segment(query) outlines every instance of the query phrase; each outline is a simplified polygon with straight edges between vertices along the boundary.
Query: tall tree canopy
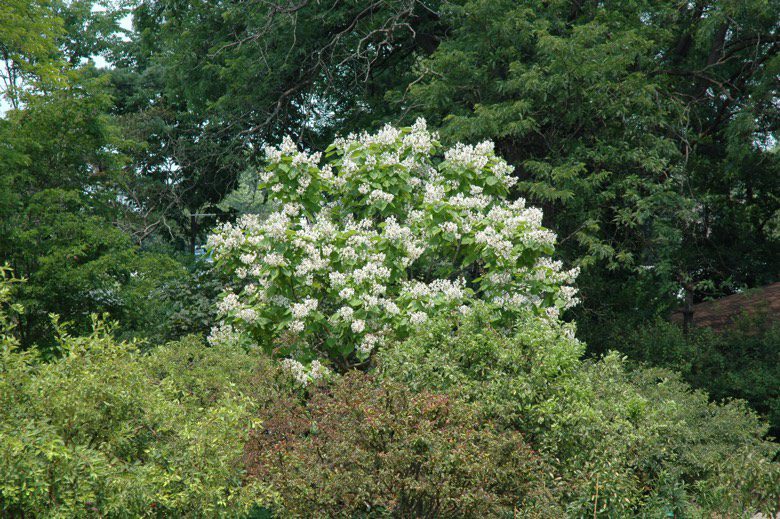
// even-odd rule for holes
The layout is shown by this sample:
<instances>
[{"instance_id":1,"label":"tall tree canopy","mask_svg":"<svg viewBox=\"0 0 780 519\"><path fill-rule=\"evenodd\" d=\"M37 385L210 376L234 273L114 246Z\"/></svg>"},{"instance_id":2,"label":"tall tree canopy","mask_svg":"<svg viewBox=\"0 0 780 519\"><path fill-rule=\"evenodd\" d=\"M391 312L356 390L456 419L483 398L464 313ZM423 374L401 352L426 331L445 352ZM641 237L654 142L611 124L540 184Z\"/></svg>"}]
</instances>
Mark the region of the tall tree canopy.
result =
<instances>
[{"instance_id":1,"label":"tall tree canopy","mask_svg":"<svg viewBox=\"0 0 780 519\"><path fill-rule=\"evenodd\" d=\"M452 29L433 55L417 64L408 87L389 96L411 112L427 114L450 139L496 139L499 150L516 165L522 191L547 207L548 225L557 230L570 259L579 258L585 268L585 310L598 320L613 312L662 311L681 287L703 297L766 282L778 276L780 252L777 231L780 162L773 150L777 128L778 18L780 2L733 2L518 2L478 0L447 5L446 17Z\"/></svg>"},{"instance_id":2,"label":"tall tree canopy","mask_svg":"<svg viewBox=\"0 0 780 519\"><path fill-rule=\"evenodd\" d=\"M184 185L192 182L190 208L216 200L232 187L241 169L253 166L259 145L278 140L282 130L294 133L305 146L319 146L336 131L359 130L385 121L408 122L421 114L441 130L444 141L493 139L499 152L513 163L520 181L516 192L545 207L546 225L558 231L564 256L584 266L582 281L586 300L581 320L596 329L619 314L643 318L665 312L682 290L699 299L775 280L780 270L777 132L777 84L779 68L778 0L672 2L649 0L621 2L472 0L447 1L381 0L374 2L196 2L161 0L140 4L135 11L137 34L128 68L157 81L151 111L169 115L169 138L161 150L166 159L174 156Z\"/></svg>"},{"instance_id":3,"label":"tall tree canopy","mask_svg":"<svg viewBox=\"0 0 780 519\"><path fill-rule=\"evenodd\" d=\"M116 128L101 134L113 143L79 139L78 145L119 160L110 169L115 225L143 247L166 242L182 248L193 238L198 213L221 213L217 206L248 172L262 165L260 148L290 133L305 147L322 147L338 131L348 133L390 122L409 123L420 114L441 131L443 142L495 140L498 153L509 159L519 180L514 194L544 208L547 226L558 231L563 258L584 268L580 281L585 299L579 318L586 333L598 340L605 324L662 315L684 294L696 300L774 281L780 273L780 213L777 146L780 0L667 1L509 0L244 1L148 0L98 7L98 3L42 1L3 3L9 21L1 29L6 97L21 108L24 96L50 91L100 104L87 118ZM98 53L109 59L110 86L87 72L84 62ZM17 146L5 146L3 159L20 165L31 157ZM116 22L132 11L133 31L123 31ZM63 169L62 162L41 170L41 179ZM85 177L90 198L96 194L92 172ZM1 202L7 208L16 194L11 189ZM24 118L11 114L2 124ZM215 222L206 216L200 229Z\"/></svg>"},{"instance_id":4,"label":"tall tree canopy","mask_svg":"<svg viewBox=\"0 0 780 519\"><path fill-rule=\"evenodd\" d=\"M88 1L3 2L0 6L0 49L3 58L2 89L5 110L0 122L0 259L27 280L16 287L18 300L27 308L16 330L24 346L40 345L45 353L54 343L50 313L56 313L82 331L90 325L90 313L109 312L137 331L149 326L148 292L161 281L181 274L182 267L170 257L141 253L133 244L134 216L145 208L134 205L121 181L135 170L129 154L137 144L125 138L114 112L115 103L108 75L95 67L92 59L121 42L118 20L122 10L101 10L100 2Z\"/></svg>"},{"instance_id":5,"label":"tall tree canopy","mask_svg":"<svg viewBox=\"0 0 780 519\"><path fill-rule=\"evenodd\" d=\"M412 66L420 48L435 49L439 3L417 0L393 0L333 2L212 2L157 0L139 3L133 13L135 32L119 54L114 75L117 92L117 108L134 138L146 144L134 157L145 179L164 179L165 207L178 207L188 214L218 203L234 186L242 170L258 166L261 146L280 141L282 136L290 133L307 146L325 145L331 138L335 127L358 128L382 118L373 108L387 104L382 99L389 85L399 86L404 71ZM161 197L145 188L137 198ZM384 115L395 109L387 106Z\"/></svg>"}]
</instances>

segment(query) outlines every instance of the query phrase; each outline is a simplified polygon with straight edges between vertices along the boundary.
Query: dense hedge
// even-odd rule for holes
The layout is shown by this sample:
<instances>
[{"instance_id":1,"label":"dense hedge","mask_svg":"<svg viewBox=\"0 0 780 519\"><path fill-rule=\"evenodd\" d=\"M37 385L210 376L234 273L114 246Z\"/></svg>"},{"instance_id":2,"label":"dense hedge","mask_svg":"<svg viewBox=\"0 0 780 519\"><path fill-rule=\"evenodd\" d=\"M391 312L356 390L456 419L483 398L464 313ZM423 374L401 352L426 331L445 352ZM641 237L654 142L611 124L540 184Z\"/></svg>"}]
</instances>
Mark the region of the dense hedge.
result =
<instances>
[{"instance_id":1,"label":"dense hedge","mask_svg":"<svg viewBox=\"0 0 780 519\"><path fill-rule=\"evenodd\" d=\"M0 355L0 509L6 517L58 517L103 516L113 517L170 516L210 516L243 512L266 499L268 489L262 482L246 481L240 461L246 439L257 422L258 394L250 400L241 390L258 371L271 372L268 363L244 352L204 347L202 341L191 338L166 345L145 356L131 344L115 342L101 327L94 334L81 338L67 338L61 343L63 357L48 363L38 363L31 354L13 350L6 338Z\"/></svg>"},{"instance_id":2,"label":"dense hedge","mask_svg":"<svg viewBox=\"0 0 780 519\"><path fill-rule=\"evenodd\" d=\"M250 474L271 485L280 496L279 517L510 517L515 509L539 517L562 516L564 512L558 501L559 488L550 468L518 432L502 428L481 418L479 406L466 404L451 395L412 391L404 384L387 380L380 382L373 377L359 372L350 372L330 387L315 388L309 400L279 399L263 412L263 428L254 432L247 448Z\"/></svg>"},{"instance_id":3,"label":"dense hedge","mask_svg":"<svg viewBox=\"0 0 780 519\"><path fill-rule=\"evenodd\" d=\"M135 344L114 340L107 326L96 320L93 334L73 338L60 330L59 356L45 363L32 351L20 351L8 330L11 321L0 311L0 432L0 509L4 516L71 517L94 515L111 517L170 516L429 517L661 517L670 512L680 517L749 516L758 511L776 512L780 487L780 467L771 461L779 446L763 439L766 428L743 402L709 403L706 393L693 391L673 373L662 369L627 370L624 360L614 353L601 360L581 361L583 345L571 336L569 325L529 314L512 330L492 328L491 314L477 306L470 316L441 316L412 337L383 349L371 373L351 372L303 389L263 353L226 345L209 347L194 337L162 345L144 353Z\"/></svg>"}]
</instances>

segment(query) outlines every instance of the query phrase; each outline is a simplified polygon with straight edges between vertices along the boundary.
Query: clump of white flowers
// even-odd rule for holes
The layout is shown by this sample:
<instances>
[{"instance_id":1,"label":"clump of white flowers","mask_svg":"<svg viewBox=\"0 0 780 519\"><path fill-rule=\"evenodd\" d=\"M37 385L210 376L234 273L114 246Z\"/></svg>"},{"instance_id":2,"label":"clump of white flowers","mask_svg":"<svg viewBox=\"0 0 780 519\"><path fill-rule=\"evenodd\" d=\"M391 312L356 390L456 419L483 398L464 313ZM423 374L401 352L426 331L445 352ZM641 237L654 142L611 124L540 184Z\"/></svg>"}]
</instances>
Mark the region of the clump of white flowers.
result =
<instances>
[{"instance_id":1,"label":"clump of white flowers","mask_svg":"<svg viewBox=\"0 0 780 519\"><path fill-rule=\"evenodd\" d=\"M498 317L509 322L520 312L531 312L557 320L561 310L578 303L573 283L577 270L563 270L561 263L550 259L557 236L541 226L542 212L526 205L522 198L511 200L508 193L515 182L510 165L495 155L492 142L469 146L460 144L443 152L435 134L428 131L423 119L410 128L385 127L376 134L351 135L337 140L323 154L300 151L289 138L279 147L266 149L267 168L258 176L262 188L267 189L272 211L264 220L250 214L219 228L208 240L217 266L232 275L241 292L226 292L219 306L223 323L211 336L217 341L241 332L285 359L284 364L302 385L327 374L326 362L342 367L362 363L389 337L407 334L440 313L469 313L470 302L477 298L492 306Z\"/></svg>"}]
</instances>

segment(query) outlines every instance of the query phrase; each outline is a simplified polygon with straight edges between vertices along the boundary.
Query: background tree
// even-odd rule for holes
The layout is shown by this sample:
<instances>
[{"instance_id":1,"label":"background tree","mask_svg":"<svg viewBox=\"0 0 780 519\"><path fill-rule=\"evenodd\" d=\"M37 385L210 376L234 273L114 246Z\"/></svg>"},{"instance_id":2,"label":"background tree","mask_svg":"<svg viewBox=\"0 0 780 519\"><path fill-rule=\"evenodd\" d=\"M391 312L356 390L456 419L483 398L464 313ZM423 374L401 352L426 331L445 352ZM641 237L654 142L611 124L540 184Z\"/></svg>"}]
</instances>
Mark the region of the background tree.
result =
<instances>
[{"instance_id":1,"label":"background tree","mask_svg":"<svg viewBox=\"0 0 780 519\"><path fill-rule=\"evenodd\" d=\"M137 4L133 11L134 30L128 43L118 47L113 75L117 101L116 111L128 134L141 145L132 156L142 178L127 188L146 208L154 208L142 228L150 226L176 236L189 227L188 214L200 212L212 213L216 204L234 188L242 171L259 167L258 152L266 143L277 143L289 133L305 146L323 146L331 140L336 127L357 128L380 118L375 108L390 109L383 99L386 89L402 76L397 73L410 67L421 50L436 48L432 30L438 25L438 1L396 0L333 2L187 2L156 0ZM204 229L214 224L213 220L203 220Z\"/></svg>"},{"instance_id":2,"label":"background tree","mask_svg":"<svg viewBox=\"0 0 780 519\"><path fill-rule=\"evenodd\" d=\"M443 18L453 29L433 54L410 71L408 87L389 96L409 113L426 115L442 125L445 139L494 139L501 154L516 164L522 192L545 207L546 224L559 232L565 256L585 267L581 280L585 301L580 321L594 345L604 347L603 325L615 320L623 327L626 318L643 319L666 311L680 289L692 291L696 300L775 280L780 266L775 227L778 211L778 163L773 148L777 126L778 11L778 2L539 2L523 3L476 1L447 3Z\"/></svg>"},{"instance_id":3,"label":"background tree","mask_svg":"<svg viewBox=\"0 0 780 519\"><path fill-rule=\"evenodd\" d=\"M162 1L140 3L135 12L136 28L128 69L158 81L147 97L153 113L165 113L168 131L156 163L175 157L175 186L187 186L188 211L216 201L233 187L241 170L254 167L258 147L289 132L304 146L321 147L338 129L345 133L387 121L408 123L420 114L441 128L444 141L493 139L499 152L517 167L518 193L545 209L546 225L558 231L565 258L584 267L581 282L586 299L578 321L597 350L607 345L606 325L665 315L683 290L697 300L768 282L778 277L778 164L775 152L778 45L778 0L671 2L633 0L629 2L541 1L520 4L506 0L334 2L195 3Z\"/></svg>"},{"instance_id":4,"label":"background tree","mask_svg":"<svg viewBox=\"0 0 780 519\"><path fill-rule=\"evenodd\" d=\"M95 11L97 2L3 4L9 16L3 20L0 46L6 50L6 81L3 93L9 104L0 122L0 186L0 257L28 282L17 286L17 296L27 309L17 330L25 348L37 343L45 350L55 344L49 313L59 313L64 320L73 321L79 332L88 327L90 312L109 312L122 321L125 331L149 329L151 315L161 315L160 308L152 309L149 303L152 289L185 274L184 268L170 257L143 253L133 246L130 235L122 230L129 214L144 208L132 206L120 181L132 169L125 152L132 143L123 138L112 111L114 105L106 75L91 64L90 58L111 44L118 14ZM30 25L44 27L38 43L28 32Z\"/></svg>"},{"instance_id":5,"label":"background tree","mask_svg":"<svg viewBox=\"0 0 780 519\"><path fill-rule=\"evenodd\" d=\"M0 18L3 22L0 26L0 56L2 63L0 70L0 83L2 90L2 99L13 107L18 108L25 93L34 87L40 88L43 81L56 79L60 72L56 56L58 51L57 42L64 32L64 21L55 13L53 2L41 1L8 0L0 5Z\"/></svg>"}]
</instances>

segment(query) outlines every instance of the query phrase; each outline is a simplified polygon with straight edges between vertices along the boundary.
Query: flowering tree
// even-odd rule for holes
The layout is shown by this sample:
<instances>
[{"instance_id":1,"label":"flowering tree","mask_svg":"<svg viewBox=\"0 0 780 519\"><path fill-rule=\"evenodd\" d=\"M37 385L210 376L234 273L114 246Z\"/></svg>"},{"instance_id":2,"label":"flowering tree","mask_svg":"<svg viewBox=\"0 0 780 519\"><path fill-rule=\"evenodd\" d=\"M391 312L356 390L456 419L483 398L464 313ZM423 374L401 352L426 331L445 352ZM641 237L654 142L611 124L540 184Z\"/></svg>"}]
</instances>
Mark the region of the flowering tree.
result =
<instances>
[{"instance_id":1,"label":"flowering tree","mask_svg":"<svg viewBox=\"0 0 780 519\"><path fill-rule=\"evenodd\" d=\"M560 262L550 260L556 235L541 226L542 211L526 207L523 199L509 200L509 192L515 181L511 167L494 153L491 141L472 146L460 144L443 152L435 134L428 131L423 119L410 128L386 127L377 133L337 139L324 154L300 151L289 138L278 148L266 148L267 167L259 179L275 209L263 219L253 215L244 216L235 224L224 224L208 240L217 266L233 276L240 291L225 292L219 306L224 322L212 331L211 341L233 340L238 333L277 354L303 384L324 374L328 363L341 369L366 362L373 351L391 336L404 336L439 312L468 312L472 301L478 299L493 307L497 321L509 322L519 312L540 312L555 320L561 310L577 303L572 283L578 272L561 270Z\"/></svg>"}]
</instances>

